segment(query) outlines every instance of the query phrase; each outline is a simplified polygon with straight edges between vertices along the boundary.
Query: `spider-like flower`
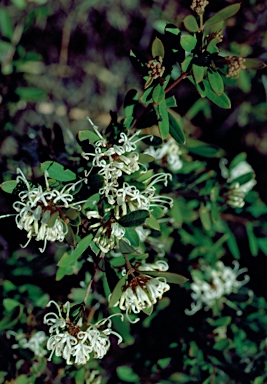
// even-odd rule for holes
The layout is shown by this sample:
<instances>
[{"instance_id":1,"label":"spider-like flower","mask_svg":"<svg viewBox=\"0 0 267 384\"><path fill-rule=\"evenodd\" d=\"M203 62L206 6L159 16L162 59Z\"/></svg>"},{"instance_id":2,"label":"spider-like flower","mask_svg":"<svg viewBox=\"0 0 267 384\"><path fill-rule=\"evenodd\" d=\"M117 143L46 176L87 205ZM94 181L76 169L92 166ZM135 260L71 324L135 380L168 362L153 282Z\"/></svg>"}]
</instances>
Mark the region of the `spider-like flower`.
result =
<instances>
[{"instance_id":1,"label":"spider-like flower","mask_svg":"<svg viewBox=\"0 0 267 384\"><path fill-rule=\"evenodd\" d=\"M156 159L154 160L165 160L167 163L169 168L173 171L177 171L181 169L183 165L183 164L180 157L181 153L179 146L176 141L172 138L165 142L159 147L158 148L154 148L153 146L148 147L144 152L150 155Z\"/></svg>"},{"instance_id":2,"label":"spider-like flower","mask_svg":"<svg viewBox=\"0 0 267 384\"><path fill-rule=\"evenodd\" d=\"M47 338L46 334L42 331L38 331L28 339L23 335L19 334L11 333L10 331L10 334L14 334L17 342L19 343L17 344L12 345L13 350L14 349L22 348L24 349L28 349L32 351L36 357L42 357L46 355L48 350L44 349L44 343L47 339Z\"/></svg>"},{"instance_id":3,"label":"spider-like flower","mask_svg":"<svg viewBox=\"0 0 267 384\"><path fill-rule=\"evenodd\" d=\"M234 268L229 267L224 265L222 261L218 261L215 266L215 269L208 266L206 268L202 267L206 280L203 280L193 274L193 281L191 285L192 292L191 296L194 301L191 306L191 310L187 309L184 312L188 315L193 315L202 308L207 310L213 307L216 303L225 301L225 296L236 292L249 281L249 276L245 275L242 281L237 278L248 270L244 268L239 269L239 263L234 260Z\"/></svg>"},{"instance_id":4,"label":"spider-like flower","mask_svg":"<svg viewBox=\"0 0 267 384\"><path fill-rule=\"evenodd\" d=\"M104 225L104 227L101 223L97 223L98 229L93 239L94 243L95 242L102 252L106 253L113 249L117 246L119 240L120 240L124 237L125 233L125 229L116 222L112 223L109 222Z\"/></svg>"},{"instance_id":5,"label":"spider-like flower","mask_svg":"<svg viewBox=\"0 0 267 384\"><path fill-rule=\"evenodd\" d=\"M54 353L57 356L61 356L65 359L67 364L86 364L89 360L91 356L101 359L106 355L110 347L110 341L109 336L112 334L118 337L118 344L120 344L122 340L121 335L111 330L111 317L115 316L112 315L105 319L103 319L94 324L83 324L83 321L81 317L75 324L70 319L70 303L66 302L63 306L63 314L58 304L53 300L48 303L49 307L52 303L57 307L58 313L50 312L44 316L44 323L50 326L49 330L50 336L47 342L47 349L51 351L51 353L48 359L50 361Z\"/></svg>"},{"instance_id":6,"label":"spider-like flower","mask_svg":"<svg viewBox=\"0 0 267 384\"><path fill-rule=\"evenodd\" d=\"M252 173L254 174L254 170L248 162L244 160L235 165L232 169L228 170L225 165L228 161L225 159L221 159L220 165L222 174L222 176L226 178L228 183L230 184L228 188L229 188L226 194L226 200L228 205L235 207L242 208L245 204L244 199L250 190L254 187L257 182L254 178L242 184L234 181L239 177Z\"/></svg>"},{"instance_id":7,"label":"spider-like flower","mask_svg":"<svg viewBox=\"0 0 267 384\"><path fill-rule=\"evenodd\" d=\"M79 211L81 202L73 202L74 197L70 192L75 190L76 185L82 181L82 180L75 183L65 185L61 190L53 189L49 186L48 179L48 173L46 170L44 175L45 179L45 189L40 185L34 186L29 183L21 170L17 169L18 175L16 179L17 183L20 187L25 185L26 188L18 193L18 196L20 200L13 203L13 208L18 212L15 216L15 220L18 228L26 231L28 240L25 245L22 246L23 248L27 246L33 237L38 241L43 241L44 243L43 247L38 249L42 252L46 249L47 240L53 242L58 241L63 242L68 230L68 219L64 218L64 214L61 208L67 208L71 207Z\"/></svg>"},{"instance_id":8,"label":"spider-like flower","mask_svg":"<svg viewBox=\"0 0 267 384\"><path fill-rule=\"evenodd\" d=\"M156 304L157 300L162 298L163 294L170 289L170 286L166 283L166 279L163 277L152 277L144 274L140 274L140 275L132 277L128 284L124 288L121 296L119 301L114 305L119 307L120 309L126 311L126 315L130 322L134 323L140 320L138 318L133 321L129 318L129 314L133 312L135 314L139 313L143 310L151 307Z\"/></svg>"}]
</instances>

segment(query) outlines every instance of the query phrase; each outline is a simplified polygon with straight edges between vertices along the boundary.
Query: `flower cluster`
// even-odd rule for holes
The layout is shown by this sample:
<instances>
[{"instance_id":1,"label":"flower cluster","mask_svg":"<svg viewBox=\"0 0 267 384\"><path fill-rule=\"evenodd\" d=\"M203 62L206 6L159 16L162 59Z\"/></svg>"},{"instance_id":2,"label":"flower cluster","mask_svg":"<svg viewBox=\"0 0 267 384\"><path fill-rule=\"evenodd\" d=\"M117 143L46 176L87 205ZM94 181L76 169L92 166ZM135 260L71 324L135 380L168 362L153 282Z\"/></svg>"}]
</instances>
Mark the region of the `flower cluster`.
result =
<instances>
[{"instance_id":1,"label":"flower cluster","mask_svg":"<svg viewBox=\"0 0 267 384\"><path fill-rule=\"evenodd\" d=\"M191 9L197 13L199 15L203 14L205 9L205 7L210 3L206 0L193 0L191 7Z\"/></svg>"},{"instance_id":2,"label":"flower cluster","mask_svg":"<svg viewBox=\"0 0 267 384\"><path fill-rule=\"evenodd\" d=\"M81 317L75 324L70 320L70 304L68 301L62 306L66 316L63 315L59 306L55 301L51 300L48 304L49 307L52 303L57 307L58 313L50 312L44 316L44 323L50 326L49 330L50 336L47 342L47 349L52 352L47 360L51 360L54 352L56 356L61 356L65 359L67 364L85 364L91 358L90 353L95 358L101 359L105 356L110 347L110 341L109 336L112 334L118 337L118 344L121 343L122 339L120 335L111 329L111 318L113 315L105 319L100 320L94 325L90 324L86 326L84 330L83 321Z\"/></svg>"},{"instance_id":3,"label":"flower cluster","mask_svg":"<svg viewBox=\"0 0 267 384\"><path fill-rule=\"evenodd\" d=\"M149 60L149 62L147 64L147 68L149 69L148 74L149 77L153 79L153 80L163 76L165 69L166 68L162 65L163 63L163 58L160 56L158 56L157 59Z\"/></svg>"},{"instance_id":4,"label":"flower cluster","mask_svg":"<svg viewBox=\"0 0 267 384\"><path fill-rule=\"evenodd\" d=\"M26 186L26 188L18 193L18 196L20 200L13 203L13 208L18 212L15 216L15 220L18 228L26 231L28 240L23 247L27 246L33 237L34 237L36 241L43 241L44 243L43 247L38 249L43 253L46 247L47 241L53 242L58 241L63 242L68 230L68 220L64 215L62 208L67 208L71 207L79 210L79 203L73 203L73 195L69 192L75 190L75 187L80 181L76 183L66 185L60 190L50 188L48 181L48 172L45 170L45 181L46 187L44 188L40 185L34 186L29 183L22 171L18 169L18 175L16 179L18 187Z\"/></svg>"},{"instance_id":5,"label":"flower cluster","mask_svg":"<svg viewBox=\"0 0 267 384\"><path fill-rule=\"evenodd\" d=\"M247 268L243 268L239 269L239 263L234 260L234 269L224 265L222 261L218 261L215 266L215 269L209 266L205 267L201 267L204 273L203 280L193 274L193 282L191 285L192 292L191 296L194 301L190 310L186 309L185 312L188 315L192 315L204 307L207 310L211 308L219 301L225 301L224 296L238 291L239 288L246 284L249 280L249 276L245 275L242 281L238 280L239 276L247 271Z\"/></svg>"},{"instance_id":6,"label":"flower cluster","mask_svg":"<svg viewBox=\"0 0 267 384\"><path fill-rule=\"evenodd\" d=\"M14 349L22 348L24 349L28 349L32 351L36 357L42 357L46 355L47 354L47 350L43 347L44 343L47 339L47 338L46 334L42 331L38 331L28 339L22 335L20 334L16 334L11 331L10 330L9 334L14 334L17 342L19 343L17 344L13 344L12 347Z\"/></svg>"},{"instance_id":7,"label":"flower cluster","mask_svg":"<svg viewBox=\"0 0 267 384\"><path fill-rule=\"evenodd\" d=\"M180 157L181 153L179 146L176 141L172 138L162 144L160 147L156 148L152 146L148 147L150 148L145 149L144 153L146 153L152 156L157 160L162 160L162 159L167 162L168 166L169 169L173 171L177 171L181 169L183 165L183 164Z\"/></svg>"},{"instance_id":8,"label":"flower cluster","mask_svg":"<svg viewBox=\"0 0 267 384\"><path fill-rule=\"evenodd\" d=\"M134 273L129 277L130 281L124 286L122 294L119 301L114 305L119 307L121 310L125 310L128 320L133 323L139 321L139 317L133 321L129 318L129 314L132 313L137 314L141 311L145 309L152 308L153 305L156 304L157 300L162 298L163 294L170 289L170 286L166 283L166 279L163 277L152 277L146 274L139 273L138 271L144 271L149 273L149 271L155 271L157 270L162 272L168 270L168 265L164 260L160 260L152 264L143 263L137 266L136 271L138 274L136 277Z\"/></svg>"},{"instance_id":9,"label":"flower cluster","mask_svg":"<svg viewBox=\"0 0 267 384\"><path fill-rule=\"evenodd\" d=\"M226 194L226 198L227 204L233 207L242 208L245 204L244 199L248 193L256 184L256 180L253 178L246 182L242 184L241 183L234 181L238 178L250 174L255 174L253 169L248 162L244 160L240 162L236 165L229 171L225 166L226 159L222 159L220 165L223 177L227 178L227 182L230 184L228 190Z\"/></svg>"},{"instance_id":10,"label":"flower cluster","mask_svg":"<svg viewBox=\"0 0 267 384\"><path fill-rule=\"evenodd\" d=\"M172 205L172 198L165 196L160 196L156 195L156 184L162 182L166 185L171 175L164 173L154 175L144 180L142 190L131 184L129 180L125 181L124 176L129 176L138 171L141 175L146 173L147 169L143 164L139 162L139 153L136 151L138 142L144 138L139 136L140 131L128 136L123 132L120 132L117 144L110 144L105 137L100 134L97 127L92 125L99 138L94 144L95 153L83 153L83 157L88 160L93 157L92 166L98 168L98 174L103 177L103 187L99 190L99 194L105 198L110 207L105 210L110 212L110 218L105 221L98 211L97 205L95 209L87 212L87 217L96 219L97 221L90 225L89 229L95 232L93 241L99 247L102 252L106 253L115 248L119 240L123 238L125 234L125 229L118 222L121 217L126 215L131 212L138 210L145 210L149 211L153 206L159 206L163 208L164 212Z\"/></svg>"},{"instance_id":11,"label":"flower cluster","mask_svg":"<svg viewBox=\"0 0 267 384\"><path fill-rule=\"evenodd\" d=\"M226 56L225 59L228 65L226 77L228 78L230 77L239 76L241 70L245 69L246 67L244 64L246 60L245 58L235 56L229 57L231 56Z\"/></svg>"}]
</instances>

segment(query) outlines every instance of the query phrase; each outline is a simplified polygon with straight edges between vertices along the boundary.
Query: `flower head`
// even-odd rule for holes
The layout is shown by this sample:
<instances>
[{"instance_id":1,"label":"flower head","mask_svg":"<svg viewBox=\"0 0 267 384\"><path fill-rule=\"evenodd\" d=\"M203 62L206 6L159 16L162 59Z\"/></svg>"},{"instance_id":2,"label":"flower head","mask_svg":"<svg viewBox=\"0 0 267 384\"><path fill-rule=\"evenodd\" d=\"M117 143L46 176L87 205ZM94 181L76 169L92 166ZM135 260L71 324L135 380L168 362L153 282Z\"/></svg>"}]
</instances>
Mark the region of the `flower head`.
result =
<instances>
[{"instance_id":1,"label":"flower head","mask_svg":"<svg viewBox=\"0 0 267 384\"><path fill-rule=\"evenodd\" d=\"M106 354L110 347L110 341L109 336L112 334L118 337L118 344L121 343L122 339L120 335L111 329L112 324L110 319L113 315L94 324L83 324L83 319L79 318L77 322L73 323L70 318L70 303L66 302L63 307L64 314L57 303L51 300L48 304L49 307L52 303L57 307L58 314L51 312L47 313L44 317L44 324L50 325L49 331L50 336L47 342L47 349L51 351L51 353L48 359L50 361L54 353L57 356L61 356L65 359L67 364L86 364L92 354L94 358L103 358Z\"/></svg>"},{"instance_id":2,"label":"flower head","mask_svg":"<svg viewBox=\"0 0 267 384\"><path fill-rule=\"evenodd\" d=\"M239 269L239 263L234 260L234 269L224 265L222 261L218 261L215 266L215 268L208 267L202 267L203 272L205 273L206 279L201 279L193 274L193 282L191 285L192 292L191 296L194 301L190 310L186 309L185 312L188 315L193 315L202 308L208 309L213 307L218 301L224 301L225 296L237 291L249 281L249 276L245 275L242 281L237 278L242 274L247 271L247 268Z\"/></svg>"},{"instance_id":3,"label":"flower head","mask_svg":"<svg viewBox=\"0 0 267 384\"><path fill-rule=\"evenodd\" d=\"M156 278L143 274L130 278L132 279L129 282L124 288L121 296L119 301L114 305L116 306L118 305L121 310L125 310L128 318L130 322L135 322L140 319L133 321L129 318L129 314L133 312L134 314L140 313L140 311L151 307L156 304L157 300L162 298L163 294L171 288L166 282L165 277L156 277Z\"/></svg>"},{"instance_id":4,"label":"flower head","mask_svg":"<svg viewBox=\"0 0 267 384\"><path fill-rule=\"evenodd\" d=\"M22 171L18 169L17 183L20 188L23 186L27 187L18 193L19 201L14 202L13 207L17 213L15 216L15 220L18 228L27 232L28 241L23 247L27 246L33 237L38 241L43 241L44 243L43 247L38 249L42 252L44 252L47 242L48 241L54 242L57 241L63 242L68 230L68 221L65 217L62 209L71 207L78 210L80 203L73 203L74 196L69 192L75 189L75 186L83 180L77 182L77 183L66 185L60 190L50 188L47 177L49 176L46 170L45 175L45 181L46 187L44 188L40 185L34 186L29 183Z\"/></svg>"},{"instance_id":5,"label":"flower head","mask_svg":"<svg viewBox=\"0 0 267 384\"><path fill-rule=\"evenodd\" d=\"M154 148L153 146L148 147L144 152L150 155L156 159L154 160L160 160L164 159L165 162L167 162L169 169L173 171L177 171L181 169L183 165L183 164L180 157L181 153L181 151L176 141L172 138L165 142L160 146L158 148Z\"/></svg>"},{"instance_id":6,"label":"flower head","mask_svg":"<svg viewBox=\"0 0 267 384\"><path fill-rule=\"evenodd\" d=\"M44 343L47 339L47 338L46 334L42 331L38 331L29 338L29 339L23 336L25 335L19 334L15 334L16 342L17 340L18 344L13 344L12 347L14 349L22 348L24 349L28 349L32 351L36 357L42 357L46 355L48 350L44 349Z\"/></svg>"}]
</instances>

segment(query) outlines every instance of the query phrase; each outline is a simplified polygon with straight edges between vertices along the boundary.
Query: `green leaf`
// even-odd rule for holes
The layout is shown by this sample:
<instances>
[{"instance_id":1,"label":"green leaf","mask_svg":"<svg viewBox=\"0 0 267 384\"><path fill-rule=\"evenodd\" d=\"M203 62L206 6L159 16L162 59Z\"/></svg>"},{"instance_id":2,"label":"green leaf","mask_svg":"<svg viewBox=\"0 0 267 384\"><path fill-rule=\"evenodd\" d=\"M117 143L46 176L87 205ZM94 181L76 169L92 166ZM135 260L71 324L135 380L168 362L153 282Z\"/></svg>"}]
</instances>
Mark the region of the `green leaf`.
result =
<instances>
[{"instance_id":1,"label":"green leaf","mask_svg":"<svg viewBox=\"0 0 267 384\"><path fill-rule=\"evenodd\" d=\"M163 87L160 85L162 84L158 84L153 90L152 94L152 98L155 103L158 104L159 104L163 102L165 98L165 93Z\"/></svg>"},{"instance_id":2,"label":"green leaf","mask_svg":"<svg viewBox=\"0 0 267 384\"><path fill-rule=\"evenodd\" d=\"M144 313L149 316L152 314L153 310L153 305L148 308L144 308L142 309L143 313Z\"/></svg>"},{"instance_id":3,"label":"green leaf","mask_svg":"<svg viewBox=\"0 0 267 384\"><path fill-rule=\"evenodd\" d=\"M131 245L134 247L138 247L140 242L139 236L138 235L134 228L130 227L126 228L125 229L125 233L124 237L129 240Z\"/></svg>"},{"instance_id":4,"label":"green leaf","mask_svg":"<svg viewBox=\"0 0 267 384\"><path fill-rule=\"evenodd\" d=\"M231 324L232 320L233 319L229 316L223 316L225 317L221 317L215 320L211 319L209 320L211 321L209 321L213 328L214 327L218 327L227 326Z\"/></svg>"},{"instance_id":5,"label":"green leaf","mask_svg":"<svg viewBox=\"0 0 267 384\"><path fill-rule=\"evenodd\" d=\"M136 249L135 249L125 241L124 240L120 240L119 243L119 249L122 254L137 253Z\"/></svg>"},{"instance_id":6,"label":"green leaf","mask_svg":"<svg viewBox=\"0 0 267 384\"><path fill-rule=\"evenodd\" d=\"M156 218L152 215L151 216L147 218L145 222L147 226L148 225L151 228L155 230L160 231L160 227L159 223Z\"/></svg>"},{"instance_id":7,"label":"green leaf","mask_svg":"<svg viewBox=\"0 0 267 384\"><path fill-rule=\"evenodd\" d=\"M126 95L125 97L124 104L124 113L125 117L124 124L126 126L129 130L134 120L134 116L135 110L138 104L138 93L135 89L131 89Z\"/></svg>"},{"instance_id":8,"label":"green leaf","mask_svg":"<svg viewBox=\"0 0 267 384\"><path fill-rule=\"evenodd\" d=\"M133 227L141 225L145 222L146 218L149 217L149 212L146 210L137 210L132 212L131 212L128 214L123 216L118 220L119 224L123 226L124 227Z\"/></svg>"},{"instance_id":9,"label":"green leaf","mask_svg":"<svg viewBox=\"0 0 267 384\"><path fill-rule=\"evenodd\" d=\"M156 38L155 38L152 44L152 54L153 58L157 58L159 56L164 57L164 47L160 39Z\"/></svg>"},{"instance_id":10,"label":"green leaf","mask_svg":"<svg viewBox=\"0 0 267 384\"><path fill-rule=\"evenodd\" d=\"M193 36L188 34L188 35L181 36L181 38L180 42L182 47L185 51L190 52L195 48L197 43L197 39Z\"/></svg>"},{"instance_id":11,"label":"green leaf","mask_svg":"<svg viewBox=\"0 0 267 384\"><path fill-rule=\"evenodd\" d=\"M237 166L240 162L245 161L246 161L247 158L247 154L244 152L239 153L237 156L236 155L229 165L229 171L230 171Z\"/></svg>"},{"instance_id":12,"label":"green leaf","mask_svg":"<svg viewBox=\"0 0 267 384\"><path fill-rule=\"evenodd\" d=\"M254 179L255 176L254 172L249 172L247 173L242 175L232 180L231 179L231 183L240 183L238 184L242 185Z\"/></svg>"},{"instance_id":13,"label":"green leaf","mask_svg":"<svg viewBox=\"0 0 267 384\"><path fill-rule=\"evenodd\" d=\"M22 309L22 305L17 305L19 306L14 307L12 311L7 314L0 322L0 332L2 332L4 330L11 329L18 321L21 316L23 311Z\"/></svg>"},{"instance_id":14,"label":"green leaf","mask_svg":"<svg viewBox=\"0 0 267 384\"><path fill-rule=\"evenodd\" d=\"M208 26L227 19L235 15L239 10L241 5L240 3L236 3L228 6L216 13L212 16L204 23L204 27Z\"/></svg>"},{"instance_id":15,"label":"green leaf","mask_svg":"<svg viewBox=\"0 0 267 384\"><path fill-rule=\"evenodd\" d=\"M175 273L167 272L149 271L147 271L143 273L153 277L164 277L168 283L170 283L182 285L186 282L188 281L188 279L181 275Z\"/></svg>"},{"instance_id":16,"label":"green leaf","mask_svg":"<svg viewBox=\"0 0 267 384\"><path fill-rule=\"evenodd\" d=\"M139 381L139 376L133 371L131 367L127 366L119 366L116 370L118 376L120 380L122 380L128 383L138 383Z\"/></svg>"},{"instance_id":17,"label":"green leaf","mask_svg":"<svg viewBox=\"0 0 267 384\"><path fill-rule=\"evenodd\" d=\"M41 170L43 174L46 171L48 171L49 177L58 181L66 182L75 180L76 178L76 174L70 170L66 169L66 171L63 166L60 164L56 162L52 161L45 161L45 162L41 164Z\"/></svg>"},{"instance_id":18,"label":"green leaf","mask_svg":"<svg viewBox=\"0 0 267 384\"><path fill-rule=\"evenodd\" d=\"M63 255L58 264L59 267L64 267L64 268L73 264L86 250L90 245L92 241L93 237L93 236L91 233L84 238L81 240L80 240L75 249L71 254L65 253Z\"/></svg>"},{"instance_id":19,"label":"green leaf","mask_svg":"<svg viewBox=\"0 0 267 384\"><path fill-rule=\"evenodd\" d=\"M171 96L167 98L166 101L166 105L168 108L177 107L177 103L175 97L176 96Z\"/></svg>"},{"instance_id":20,"label":"green leaf","mask_svg":"<svg viewBox=\"0 0 267 384\"><path fill-rule=\"evenodd\" d=\"M190 141L188 144L188 149L190 152L200 156L207 157L205 158L221 157L223 153L221 149L215 146L206 144L204 143L190 140Z\"/></svg>"},{"instance_id":21,"label":"green leaf","mask_svg":"<svg viewBox=\"0 0 267 384\"><path fill-rule=\"evenodd\" d=\"M211 40L208 44L206 50L208 52L211 54L218 53L219 51L218 46L217 48L217 44L220 42L215 38Z\"/></svg>"},{"instance_id":22,"label":"green leaf","mask_svg":"<svg viewBox=\"0 0 267 384\"><path fill-rule=\"evenodd\" d=\"M196 65L197 64L193 64L192 67L193 75L196 82L196 83L200 83L203 79L205 72L205 67Z\"/></svg>"},{"instance_id":23,"label":"green leaf","mask_svg":"<svg viewBox=\"0 0 267 384\"><path fill-rule=\"evenodd\" d=\"M30 102L35 102L41 99L45 96L46 96L46 92L43 90L39 88L27 87L17 87L15 90L15 92L19 97L22 101L23 100Z\"/></svg>"},{"instance_id":24,"label":"green leaf","mask_svg":"<svg viewBox=\"0 0 267 384\"><path fill-rule=\"evenodd\" d=\"M59 212L57 211L53 213L50 217L47 223L47 226L50 228L52 228L54 225L56 221L59 216Z\"/></svg>"},{"instance_id":25,"label":"green leaf","mask_svg":"<svg viewBox=\"0 0 267 384\"><path fill-rule=\"evenodd\" d=\"M84 205L85 210L86 209L90 208L89 209L93 210L98 207L97 206L97 205L100 200L100 196L99 193L97 193L92 195L86 200L86 201Z\"/></svg>"},{"instance_id":26,"label":"green leaf","mask_svg":"<svg viewBox=\"0 0 267 384\"><path fill-rule=\"evenodd\" d=\"M189 67L192 61L193 57L191 56L187 56L184 60L181 65L182 72L187 72L189 69Z\"/></svg>"},{"instance_id":27,"label":"green leaf","mask_svg":"<svg viewBox=\"0 0 267 384\"><path fill-rule=\"evenodd\" d=\"M12 312L16 307L21 305L17 300L9 298L5 298L4 300L3 298L3 302L4 308L5 308L7 312Z\"/></svg>"},{"instance_id":28,"label":"green leaf","mask_svg":"<svg viewBox=\"0 0 267 384\"><path fill-rule=\"evenodd\" d=\"M160 104L159 103L158 109L156 105L154 105L155 110L156 110L158 121L158 125L159 129L162 139L168 138L167 137L169 133L169 124L168 113L166 103L165 101Z\"/></svg>"},{"instance_id":29,"label":"green leaf","mask_svg":"<svg viewBox=\"0 0 267 384\"><path fill-rule=\"evenodd\" d=\"M199 28L196 18L192 15L189 15L185 17L184 22L185 27L188 31L193 32L198 32Z\"/></svg>"},{"instance_id":30,"label":"green leaf","mask_svg":"<svg viewBox=\"0 0 267 384\"><path fill-rule=\"evenodd\" d=\"M229 346L229 342L228 339L223 339L218 341L214 344L213 349L220 351L224 351Z\"/></svg>"},{"instance_id":31,"label":"green leaf","mask_svg":"<svg viewBox=\"0 0 267 384\"><path fill-rule=\"evenodd\" d=\"M152 102L152 95L153 89L152 87L147 89L146 89L141 97L141 102L144 104L148 104ZM152 80L153 82L153 79Z\"/></svg>"},{"instance_id":32,"label":"green leaf","mask_svg":"<svg viewBox=\"0 0 267 384\"><path fill-rule=\"evenodd\" d=\"M224 84L222 78L218 72L216 71L208 70L208 80L212 89L217 95L221 95L224 91Z\"/></svg>"},{"instance_id":33,"label":"green leaf","mask_svg":"<svg viewBox=\"0 0 267 384\"><path fill-rule=\"evenodd\" d=\"M17 181L15 180L9 180L11 181L6 181L1 184L1 189L6 192L11 194L16 187L17 185Z\"/></svg>"},{"instance_id":34,"label":"green leaf","mask_svg":"<svg viewBox=\"0 0 267 384\"><path fill-rule=\"evenodd\" d=\"M154 79L153 78L153 77L148 76L146 79L145 86L144 84L144 89L145 89L149 88L152 84Z\"/></svg>"},{"instance_id":35,"label":"green leaf","mask_svg":"<svg viewBox=\"0 0 267 384\"><path fill-rule=\"evenodd\" d=\"M258 248L257 239L255 236L253 229L253 224L248 222L247 224L246 222L246 230L249 242L249 245L252 256L257 256L258 254Z\"/></svg>"},{"instance_id":36,"label":"green leaf","mask_svg":"<svg viewBox=\"0 0 267 384\"><path fill-rule=\"evenodd\" d=\"M223 93L220 95L215 94L212 90L208 81L204 79L203 78L203 82L205 89L205 93L208 98L214 103L220 107L226 109L230 109L231 107L231 102L227 95L224 93Z\"/></svg>"},{"instance_id":37,"label":"green leaf","mask_svg":"<svg viewBox=\"0 0 267 384\"><path fill-rule=\"evenodd\" d=\"M13 31L14 29L12 23L12 21L7 12L5 8L2 7L0 11L0 29L2 36L7 38L11 41L13 35Z\"/></svg>"},{"instance_id":38,"label":"green leaf","mask_svg":"<svg viewBox=\"0 0 267 384\"><path fill-rule=\"evenodd\" d=\"M210 230L212 226L211 223L210 211L207 208L205 204L201 203L200 209L199 210L199 214L201 222L205 230Z\"/></svg>"},{"instance_id":39,"label":"green leaf","mask_svg":"<svg viewBox=\"0 0 267 384\"><path fill-rule=\"evenodd\" d=\"M88 141L92 144L101 139L99 137L95 132L88 130L78 131L78 139L81 141L90 140Z\"/></svg>"},{"instance_id":40,"label":"green leaf","mask_svg":"<svg viewBox=\"0 0 267 384\"><path fill-rule=\"evenodd\" d=\"M177 36L181 33L179 29L173 24L170 23L166 25L165 29L165 33L169 33L174 35Z\"/></svg>"},{"instance_id":41,"label":"green leaf","mask_svg":"<svg viewBox=\"0 0 267 384\"><path fill-rule=\"evenodd\" d=\"M149 163L155 160L155 158L154 157L150 155L145 153L141 153L140 155L139 153L139 159L138 159L140 163ZM139 177L135 180L140 181L146 180L145 179L140 177L139 179ZM140 176L144 176L143 174Z\"/></svg>"},{"instance_id":42,"label":"green leaf","mask_svg":"<svg viewBox=\"0 0 267 384\"><path fill-rule=\"evenodd\" d=\"M140 174L136 179L136 181L140 182L144 182L152 176L153 176L154 172L153 169L148 170L146 173ZM154 161L154 158L153 159Z\"/></svg>"},{"instance_id":43,"label":"green leaf","mask_svg":"<svg viewBox=\"0 0 267 384\"><path fill-rule=\"evenodd\" d=\"M68 244L74 246L76 245L76 238L72 228L69 223L67 224L68 230L68 231L66 235L65 234L65 239Z\"/></svg>"},{"instance_id":44,"label":"green leaf","mask_svg":"<svg viewBox=\"0 0 267 384\"><path fill-rule=\"evenodd\" d=\"M113 307L119 300L121 296L123 291L123 287L124 287L128 279L128 275L127 274L121 278L116 285L110 297L109 303L109 307Z\"/></svg>"},{"instance_id":45,"label":"green leaf","mask_svg":"<svg viewBox=\"0 0 267 384\"><path fill-rule=\"evenodd\" d=\"M185 144L185 142L186 142L184 133L182 129L181 122L181 118L177 119L169 112L168 111L169 123L169 131L171 136L176 140L178 144Z\"/></svg>"},{"instance_id":46,"label":"green leaf","mask_svg":"<svg viewBox=\"0 0 267 384\"><path fill-rule=\"evenodd\" d=\"M22 10L26 8L27 7L26 0L12 0L12 3L18 8Z\"/></svg>"},{"instance_id":47,"label":"green leaf","mask_svg":"<svg viewBox=\"0 0 267 384\"><path fill-rule=\"evenodd\" d=\"M266 64L260 60L255 58L246 58L246 60L244 64L247 70L248 69L252 69L256 70L265 68L266 66Z\"/></svg>"}]
</instances>

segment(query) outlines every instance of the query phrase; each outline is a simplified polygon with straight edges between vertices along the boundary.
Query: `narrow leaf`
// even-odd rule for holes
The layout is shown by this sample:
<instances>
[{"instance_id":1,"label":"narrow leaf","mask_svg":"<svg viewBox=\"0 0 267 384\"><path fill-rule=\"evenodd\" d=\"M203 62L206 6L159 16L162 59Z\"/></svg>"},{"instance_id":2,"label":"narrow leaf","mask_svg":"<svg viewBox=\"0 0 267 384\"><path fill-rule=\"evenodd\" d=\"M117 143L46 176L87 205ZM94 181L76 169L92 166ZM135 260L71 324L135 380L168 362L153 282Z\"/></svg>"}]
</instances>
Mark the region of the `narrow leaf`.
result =
<instances>
[{"instance_id":1,"label":"narrow leaf","mask_svg":"<svg viewBox=\"0 0 267 384\"><path fill-rule=\"evenodd\" d=\"M169 111L168 113L169 121L169 125L170 135L176 140L178 144L185 144L185 137L184 133L182 129L181 123L181 119L176 119Z\"/></svg>"},{"instance_id":2,"label":"narrow leaf","mask_svg":"<svg viewBox=\"0 0 267 384\"><path fill-rule=\"evenodd\" d=\"M160 231L160 227L159 223L156 218L152 215L151 216L147 218L145 222L147 226L148 225L151 228L155 230Z\"/></svg>"},{"instance_id":3,"label":"narrow leaf","mask_svg":"<svg viewBox=\"0 0 267 384\"><path fill-rule=\"evenodd\" d=\"M231 107L231 102L227 95L224 93L223 93L220 95L215 94L212 90L208 81L204 79L203 78L203 82L205 89L205 93L208 98L214 103L220 107L226 109L230 109Z\"/></svg>"},{"instance_id":4,"label":"narrow leaf","mask_svg":"<svg viewBox=\"0 0 267 384\"><path fill-rule=\"evenodd\" d=\"M59 267L66 267L74 263L85 251L90 245L92 241L94 235L90 234L88 235L80 241L74 251L69 255L68 253L64 253L58 264Z\"/></svg>"},{"instance_id":5,"label":"narrow leaf","mask_svg":"<svg viewBox=\"0 0 267 384\"><path fill-rule=\"evenodd\" d=\"M152 314L153 310L153 304L152 306L148 308L144 308L142 309L143 313L144 313L149 316L150 315Z\"/></svg>"},{"instance_id":6,"label":"narrow leaf","mask_svg":"<svg viewBox=\"0 0 267 384\"><path fill-rule=\"evenodd\" d=\"M200 219L204 229L208 231L209 229L210 231L212 224L211 226L211 221L210 212L205 205L206 204L201 203L200 210L199 208L199 213Z\"/></svg>"},{"instance_id":7,"label":"narrow leaf","mask_svg":"<svg viewBox=\"0 0 267 384\"><path fill-rule=\"evenodd\" d=\"M240 3L236 3L228 6L216 13L211 17L204 23L204 27L227 19L231 17L236 14L239 10L241 5Z\"/></svg>"},{"instance_id":8,"label":"narrow leaf","mask_svg":"<svg viewBox=\"0 0 267 384\"><path fill-rule=\"evenodd\" d=\"M168 283L179 284L181 285L188 281L188 279L181 275L175 273L167 272L149 271L147 271L143 273L145 273L150 276L155 277L164 277Z\"/></svg>"},{"instance_id":9,"label":"narrow leaf","mask_svg":"<svg viewBox=\"0 0 267 384\"><path fill-rule=\"evenodd\" d=\"M266 64L260 60L255 58L246 58L244 65L245 65L246 69L252 69L256 70L265 68L266 66Z\"/></svg>"},{"instance_id":10,"label":"narrow leaf","mask_svg":"<svg viewBox=\"0 0 267 384\"><path fill-rule=\"evenodd\" d=\"M127 273L126 275L121 278L116 285L110 297L109 303L109 307L113 307L119 300L121 296L123 291L123 287L124 287L127 281L128 277Z\"/></svg>"},{"instance_id":11,"label":"narrow leaf","mask_svg":"<svg viewBox=\"0 0 267 384\"><path fill-rule=\"evenodd\" d=\"M165 101L158 105L159 110L158 123L159 130L162 138L163 139L167 138L167 137L169 133L169 124L168 113L166 105L166 103ZM155 105L154 107L156 107Z\"/></svg>"}]
</instances>

